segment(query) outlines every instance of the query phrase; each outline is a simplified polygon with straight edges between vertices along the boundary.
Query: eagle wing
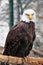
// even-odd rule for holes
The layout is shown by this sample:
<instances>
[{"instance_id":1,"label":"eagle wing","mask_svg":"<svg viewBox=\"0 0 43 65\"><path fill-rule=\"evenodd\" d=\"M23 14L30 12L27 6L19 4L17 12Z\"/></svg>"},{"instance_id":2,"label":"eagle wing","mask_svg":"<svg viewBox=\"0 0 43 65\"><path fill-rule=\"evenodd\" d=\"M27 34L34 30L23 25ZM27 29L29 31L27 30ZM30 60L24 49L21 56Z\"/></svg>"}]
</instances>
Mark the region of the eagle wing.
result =
<instances>
[{"instance_id":1,"label":"eagle wing","mask_svg":"<svg viewBox=\"0 0 43 65\"><path fill-rule=\"evenodd\" d=\"M24 22L21 22L15 25L14 27L12 27L12 29L9 31L8 35L7 34L6 43L5 43L5 50L4 50L4 53L3 53L4 55L19 56L19 57L27 56L28 55L32 47L33 44L33 36L34 36L34 26L33 26L33 23L31 27L31 24L28 25L28 24L24 23ZM33 28L32 27L33 26ZM30 25L30 26L29 25ZM29 27L28 26L29 26ZM33 30L32 30L33 29ZM30 47L29 46L30 46Z\"/></svg>"}]
</instances>

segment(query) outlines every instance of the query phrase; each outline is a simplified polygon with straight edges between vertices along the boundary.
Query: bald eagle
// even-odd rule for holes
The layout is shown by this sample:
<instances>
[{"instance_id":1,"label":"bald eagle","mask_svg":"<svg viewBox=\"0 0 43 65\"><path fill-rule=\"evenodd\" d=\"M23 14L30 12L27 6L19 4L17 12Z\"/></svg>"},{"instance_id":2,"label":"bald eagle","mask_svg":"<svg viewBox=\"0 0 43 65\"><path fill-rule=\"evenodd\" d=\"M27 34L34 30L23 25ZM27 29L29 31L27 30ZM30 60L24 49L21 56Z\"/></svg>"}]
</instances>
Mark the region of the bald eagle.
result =
<instances>
[{"instance_id":1,"label":"bald eagle","mask_svg":"<svg viewBox=\"0 0 43 65\"><path fill-rule=\"evenodd\" d=\"M5 49L3 53L3 55L9 55L7 56L11 55L9 56L21 57L25 57L29 54L31 49L32 49L33 43L35 39L35 20L36 22L35 18L36 20L36 15L34 10L30 9L26 9L28 10L25 10L22 16L21 21L14 26L12 27L7 36L5 44ZM6 63L6 65L7 65L7 64Z\"/></svg>"}]
</instances>

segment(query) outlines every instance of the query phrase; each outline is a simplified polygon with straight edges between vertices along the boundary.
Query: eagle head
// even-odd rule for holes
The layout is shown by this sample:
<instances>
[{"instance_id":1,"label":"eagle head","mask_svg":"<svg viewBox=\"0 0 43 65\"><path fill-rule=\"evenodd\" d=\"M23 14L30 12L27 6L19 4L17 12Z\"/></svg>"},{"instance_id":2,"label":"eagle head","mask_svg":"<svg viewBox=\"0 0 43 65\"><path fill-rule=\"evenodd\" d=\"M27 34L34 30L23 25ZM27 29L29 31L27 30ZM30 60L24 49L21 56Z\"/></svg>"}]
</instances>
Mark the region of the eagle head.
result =
<instances>
[{"instance_id":1,"label":"eagle head","mask_svg":"<svg viewBox=\"0 0 43 65\"><path fill-rule=\"evenodd\" d=\"M32 9L29 9L25 10L21 18L21 20L29 23L30 21L35 22L36 22L36 12Z\"/></svg>"}]
</instances>

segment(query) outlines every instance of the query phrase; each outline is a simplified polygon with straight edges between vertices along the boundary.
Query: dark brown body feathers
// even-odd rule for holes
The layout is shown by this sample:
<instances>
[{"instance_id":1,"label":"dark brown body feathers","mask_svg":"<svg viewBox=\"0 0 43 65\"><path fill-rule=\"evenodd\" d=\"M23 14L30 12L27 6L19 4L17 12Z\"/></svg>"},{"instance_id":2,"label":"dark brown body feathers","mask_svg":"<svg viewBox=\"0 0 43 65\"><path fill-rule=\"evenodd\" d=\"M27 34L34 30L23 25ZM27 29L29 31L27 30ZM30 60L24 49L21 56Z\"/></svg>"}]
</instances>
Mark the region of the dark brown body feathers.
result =
<instances>
[{"instance_id":1,"label":"dark brown body feathers","mask_svg":"<svg viewBox=\"0 0 43 65\"><path fill-rule=\"evenodd\" d=\"M9 32L7 37L5 45L5 49L3 55L8 55L20 57L24 57L27 56L32 48L34 39L35 39L35 24L33 22L27 23L26 23L22 21L21 22L17 24L13 27L12 28Z\"/></svg>"}]
</instances>

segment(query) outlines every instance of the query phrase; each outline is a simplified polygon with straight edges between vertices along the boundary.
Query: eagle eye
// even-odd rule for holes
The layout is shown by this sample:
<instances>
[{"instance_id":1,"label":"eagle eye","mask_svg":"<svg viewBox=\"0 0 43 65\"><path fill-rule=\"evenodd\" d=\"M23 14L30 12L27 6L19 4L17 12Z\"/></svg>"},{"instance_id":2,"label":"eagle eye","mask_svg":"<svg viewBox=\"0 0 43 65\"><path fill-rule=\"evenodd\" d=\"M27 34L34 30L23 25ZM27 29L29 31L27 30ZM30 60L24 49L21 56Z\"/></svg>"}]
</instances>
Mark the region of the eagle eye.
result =
<instances>
[{"instance_id":1,"label":"eagle eye","mask_svg":"<svg viewBox=\"0 0 43 65\"><path fill-rule=\"evenodd\" d=\"M34 14L33 12L32 17Z\"/></svg>"},{"instance_id":2,"label":"eagle eye","mask_svg":"<svg viewBox=\"0 0 43 65\"><path fill-rule=\"evenodd\" d=\"M25 14L28 16L29 16L29 14Z\"/></svg>"}]
</instances>

